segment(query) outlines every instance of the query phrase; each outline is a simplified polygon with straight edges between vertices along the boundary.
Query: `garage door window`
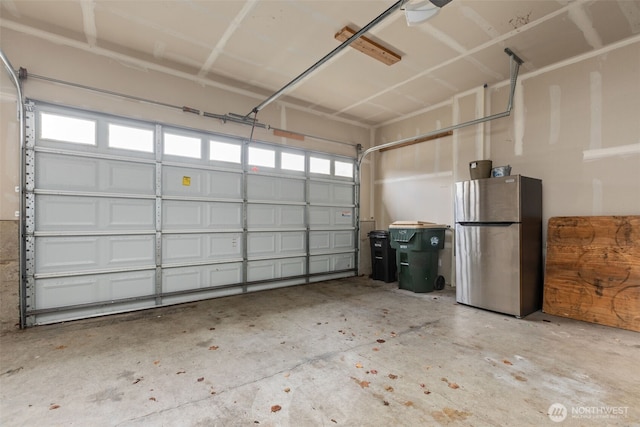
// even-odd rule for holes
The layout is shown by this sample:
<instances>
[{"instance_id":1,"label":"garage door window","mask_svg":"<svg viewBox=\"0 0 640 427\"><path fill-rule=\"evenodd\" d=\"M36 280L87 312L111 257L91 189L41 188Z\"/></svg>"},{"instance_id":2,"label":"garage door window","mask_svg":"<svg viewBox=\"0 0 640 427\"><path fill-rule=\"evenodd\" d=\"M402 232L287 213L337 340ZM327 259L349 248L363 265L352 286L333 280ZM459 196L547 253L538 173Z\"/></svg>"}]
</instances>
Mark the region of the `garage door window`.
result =
<instances>
[{"instance_id":1,"label":"garage door window","mask_svg":"<svg viewBox=\"0 0 640 427\"><path fill-rule=\"evenodd\" d=\"M154 145L154 134L152 130L112 124L108 124L108 130L109 134L108 141L108 146L111 148L117 148L152 153Z\"/></svg>"},{"instance_id":2,"label":"garage door window","mask_svg":"<svg viewBox=\"0 0 640 427\"><path fill-rule=\"evenodd\" d=\"M273 150L259 148L253 147L249 147L249 157L248 161L249 165L256 166L260 166L274 168L275 166L275 151Z\"/></svg>"},{"instance_id":3,"label":"garage door window","mask_svg":"<svg viewBox=\"0 0 640 427\"><path fill-rule=\"evenodd\" d=\"M334 165L335 167L335 172L334 172L336 176L352 178L353 176L353 163L344 162L340 161L335 161Z\"/></svg>"},{"instance_id":4,"label":"garage door window","mask_svg":"<svg viewBox=\"0 0 640 427\"><path fill-rule=\"evenodd\" d=\"M43 139L80 144L96 145L96 121L46 113L41 113L41 138Z\"/></svg>"},{"instance_id":5,"label":"garage door window","mask_svg":"<svg viewBox=\"0 0 640 427\"><path fill-rule=\"evenodd\" d=\"M310 172L313 173L329 175L330 171L331 162L327 159L314 157L310 157Z\"/></svg>"},{"instance_id":6,"label":"garage door window","mask_svg":"<svg viewBox=\"0 0 640 427\"><path fill-rule=\"evenodd\" d=\"M201 158L201 139L197 138L174 134L168 133L164 133L164 154L192 158Z\"/></svg>"},{"instance_id":7,"label":"garage door window","mask_svg":"<svg viewBox=\"0 0 640 427\"><path fill-rule=\"evenodd\" d=\"M212 140L210 140L210 160L237 163L239 164L241 161L241 146L237 144L228 143Z\"/></svg>"},{"instance_id":8,"label":"garage door window","mask_svg":"<svg viewBox=\"0 0 640 427\"><path fill-rule=\"evenodd\" d=\"M285 152L281 152L281 168L284 170L297 171L304 172L305 168L305 157L304 155Z\"/></svg>"}]
</instances>

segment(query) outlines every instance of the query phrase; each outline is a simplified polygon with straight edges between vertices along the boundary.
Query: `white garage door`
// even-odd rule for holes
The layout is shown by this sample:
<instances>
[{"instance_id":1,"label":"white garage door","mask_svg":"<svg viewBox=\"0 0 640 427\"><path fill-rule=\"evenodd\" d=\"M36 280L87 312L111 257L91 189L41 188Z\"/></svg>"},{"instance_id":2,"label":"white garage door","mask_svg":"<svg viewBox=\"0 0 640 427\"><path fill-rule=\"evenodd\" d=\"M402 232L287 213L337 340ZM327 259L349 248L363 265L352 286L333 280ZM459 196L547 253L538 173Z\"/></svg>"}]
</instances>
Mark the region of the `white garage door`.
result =
<instances>
[{"instance_id":1,"label":"white garage door","mask_svg":"<svg viewBox=\"0 0 640 427\"><path fill-rule=\"evenodd\" d=\"M25 225L25 317L27 326L166 305L354 275L356 258L354 186L354 160L207 133L71 109L38 102L28 102L25 172L25 203L27 214Z\"/></svg>"}]
</instances>

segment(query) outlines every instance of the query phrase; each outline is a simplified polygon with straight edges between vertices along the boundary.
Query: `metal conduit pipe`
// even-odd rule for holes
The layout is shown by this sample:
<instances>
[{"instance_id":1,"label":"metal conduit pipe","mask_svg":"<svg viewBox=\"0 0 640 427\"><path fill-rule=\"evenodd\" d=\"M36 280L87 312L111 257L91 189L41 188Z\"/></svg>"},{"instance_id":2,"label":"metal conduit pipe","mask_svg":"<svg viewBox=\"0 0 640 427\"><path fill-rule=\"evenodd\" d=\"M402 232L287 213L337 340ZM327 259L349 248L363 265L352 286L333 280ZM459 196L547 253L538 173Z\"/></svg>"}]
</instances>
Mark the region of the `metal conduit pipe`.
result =
<instances>
[{"instance_id":1,"label":"metal conduit pipe","mask_svg":"<svg viewBox=\"0 0 640 427\"><path fill-rule=\"evenodd\" d=\"M364 151L361 155L358 161L358 169L366 156L373 152L392 147L419 139L431 137L438 134L447 132L482 123L504 117L509 116L511 112L513 104L513 100L519 68L523 61L508 48L504 50L510 57L510 91L507 109L503 112L454 125L444 128L435 130L424 134L403 139L375 146Z\"/></svg>"},{"instance_id":2,"label":"metal conduit pipe","mask_svg":"<svg viewBox=\"0 0 640 427\"><path fill-rule=\"evenodd\" d=\"M504 51L510 58L510 90L507 108L504 112L499 113L450 126L442 129L438 129L424 134L407 138L375 146L364 151L360 156L357 162L356 169L356 213L355 218L359 220L360 198L361 165L365 157L371 153L396 146L419 139L427 138L439 134L490 121L510 115L512 109L519 67L524 62L510 49L505 47ZM357 269L360 264L359 231L359 224L356 224L356 232L358 245L357 258Z\"/></svg>"},{"instance_id":3,"label":"metal conduit pipe","mask_svg":"<svg viewBox=\"0 0 640 427\"><path fill-rule=\"evenodd\" d=\"M21 156L19 168L19 180L18 193L20 198L19 207L19 298L20 328L26 327L26 290L24 274L25 251L23 239L24 217L25 210L24 207L24 198L22 193L24 186L24 155L25 133L25 110L21 84L18 76L6 55L2 49L0 49L0 58L13 83L16 88L17 94L17 110L19 125L19 145Z\"/></svg>"},{"instance_id":4,"label":"metal conduit pipe","mask_svg":"<svg viewBox=\"0 0 640 427\"><path fill-rule=\"evenodd\" d=\"M408 0L399 0L386 10L367 24L352 36L315 63L261 103L255 107L245 117L256 114L262 109L281 96L290 88L299 82L325 63L341 51L357 40L361 36L390 15L395 11L403 6Z\"/></svg>"}]
</instances>

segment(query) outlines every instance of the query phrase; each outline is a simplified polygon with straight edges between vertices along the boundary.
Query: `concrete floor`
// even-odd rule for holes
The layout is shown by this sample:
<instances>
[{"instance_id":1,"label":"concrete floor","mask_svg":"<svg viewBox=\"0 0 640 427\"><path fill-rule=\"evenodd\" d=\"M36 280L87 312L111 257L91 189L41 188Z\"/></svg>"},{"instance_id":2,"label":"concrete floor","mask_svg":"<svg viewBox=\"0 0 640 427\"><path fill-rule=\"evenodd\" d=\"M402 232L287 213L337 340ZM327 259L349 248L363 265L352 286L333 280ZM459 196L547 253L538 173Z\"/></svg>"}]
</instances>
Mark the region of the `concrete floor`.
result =
<instances>
[{"instance_id":1,"label":"concrete floor","mask_svg":"<svg viewBox=\"0 0 640 427\"><path fill-rule=\"evenodd\" d=\"M640 425L640 334L546 315L540 312L519 319L456 304L453 289L421 295L397 289L397 284L354 278L200 302L136 313L7 332L1 336L0 387L0 425L5 426L75 425L80 426L346 426L433 425L516 426L564 425ZM562 424L552 422L547 414L552 403L563 403L570 414ZM621 414L606 418L584 418L584 411L592 407L616 408ZM573 410L582 412L583 419L572 415Z\"/></svg>"}]
</instances>

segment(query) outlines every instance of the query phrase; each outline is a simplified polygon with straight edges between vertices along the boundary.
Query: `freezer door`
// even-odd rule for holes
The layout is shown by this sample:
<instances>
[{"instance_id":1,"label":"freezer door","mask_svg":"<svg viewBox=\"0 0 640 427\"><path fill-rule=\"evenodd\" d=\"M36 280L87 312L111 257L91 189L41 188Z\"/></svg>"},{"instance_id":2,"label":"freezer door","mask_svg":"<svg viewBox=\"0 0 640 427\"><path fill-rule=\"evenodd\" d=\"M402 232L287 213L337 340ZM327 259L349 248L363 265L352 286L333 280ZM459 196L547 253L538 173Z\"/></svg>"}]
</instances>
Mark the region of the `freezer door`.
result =
<instances>
[{"instance_id":1,"label":"freezer door","mask_svg":"<svg viewBox=\"0 0 640 427\"><path fill-rule=\"evenodd\" d=\"M520 237L521 223L494 225L466 225L456 224L456 299L460 303L517 316L521 316L520 297Z\"/></svg>"},{"instance_id":2,"label":"freezer door","mask_svg":"<svg viewBox=\"0 0 640 427\"><path fill-rule=\"evenodd\" d=\"M455 206L455 216L456 222L521 222L520 201L520 175L473 180L456 183Z\"/></svg>"}]
</instances>

